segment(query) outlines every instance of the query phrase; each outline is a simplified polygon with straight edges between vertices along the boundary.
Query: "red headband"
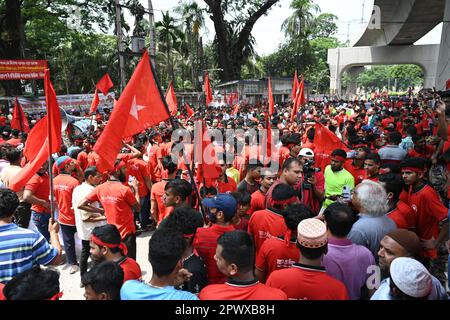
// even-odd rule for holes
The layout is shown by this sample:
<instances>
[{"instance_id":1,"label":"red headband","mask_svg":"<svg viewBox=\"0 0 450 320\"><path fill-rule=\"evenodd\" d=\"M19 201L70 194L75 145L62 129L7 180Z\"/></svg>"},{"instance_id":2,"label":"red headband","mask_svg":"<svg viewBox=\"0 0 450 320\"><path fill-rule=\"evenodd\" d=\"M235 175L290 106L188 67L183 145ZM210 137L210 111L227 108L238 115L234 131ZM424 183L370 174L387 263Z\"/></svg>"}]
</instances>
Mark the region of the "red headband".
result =
<instances>
[{"instance_id":1,"label":"red headband","mask_svg":"<svg viewBox=\"0 0 450 320\"><path fill-rule=\"evenodd\" d=\"M128 251L126 246L122 241L119 245L115 244L107 243L104 242L94 235L93 236L92 234L91 239L95 244L100 246L104 246L111 249L116 248L117 248L121 249L124 255L127 255Z\"/></svg>"},{"instance_id":2,"label":"red headband","mask_svg":"<svg viewBox=\"0 0 450 320\"><path fill-rule=\"evenodd\" d=\"M338 155L334 155L336 156L331 156L331 159L337 159L338 161L345 162L346 160L346 158Z\"/></svg>"},{"instance_id":3,"label":"red headband","mask_svg":"<svg viewBox=\"0 0 450 320\"><path fill-rule=\"evenodd\" d=\"M389 173L389 169L385 168L381 168L380 170L379 168L379 172L380 176L382 174L388 174Z\"/></svg>"},{"instance_id":4,"label":"red headband","mask_svg":"<svg viewBox=\"0 0 450 320\"><path fill-rule=\"evenodd\" d=\"M423 169L414 167L403 167L401 170L402 172L407 171L411 171L419 173L423 173L424 171Z\"/></svg>"},{"instance_id":5,"label":"red headband","mask_svg":"<svg viewBox=\"0 0 450 320\"><path fill-rule=\"evenodd\" d=\"M291 198L284 200L277 200L271 199L271 201L270 202L272 206L277 205L289 205L289 204L297 202L297 198L296 196L292 196Z\"/></svg>"},{"instance_id":6,"label":"red headband","mask_svg":"<svg viewBox=\"0 0 450 320\"><path fill-rule=\"evenodd\" d=\"M72 159L69 157L67 158L62 162L58 165L58 169L60 169L60 170L64 168L68 163L72 162Z\"/></svg>"},{"instance_id":7,"label":"red headband","mask_svg":"<svg viewBox=\"0 0 450 320\"><path fill-rule=\"evenodd\" d=\"M60 292L52 296L51 298L47 299L48 300L59 300L63 295L63 291Z\"/></svg>"}]
</instances>

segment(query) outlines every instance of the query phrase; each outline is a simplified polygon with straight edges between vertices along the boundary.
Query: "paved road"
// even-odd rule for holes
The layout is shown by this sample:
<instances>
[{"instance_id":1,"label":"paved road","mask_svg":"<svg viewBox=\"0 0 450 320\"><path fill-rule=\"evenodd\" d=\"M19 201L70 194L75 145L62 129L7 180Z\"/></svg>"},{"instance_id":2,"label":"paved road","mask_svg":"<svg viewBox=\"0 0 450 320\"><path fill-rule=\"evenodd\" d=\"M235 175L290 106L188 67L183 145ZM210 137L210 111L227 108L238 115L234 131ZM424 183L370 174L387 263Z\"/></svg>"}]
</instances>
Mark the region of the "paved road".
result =
<instances>
[{"instance_id":1,"label":"paved road","mask_svg":"<svg viewBox=\"0 0 450 320\"><path fill-rule=\"evenodd\" d=\"M70 266L64 264L55 268L60 272L60 289L64 292L63 296L60 300L84 300L84 288L80 288L80 273L78 272L74 274L69 274ZM144 281L150 281L152 273L151 265L148 261L148 242L151 236L151 232L147 232L142 234L137 237L137 261L141 268ZM77 254L79 258L81 247L81 243L77 243Z\"/></svg>"}]
</instances>

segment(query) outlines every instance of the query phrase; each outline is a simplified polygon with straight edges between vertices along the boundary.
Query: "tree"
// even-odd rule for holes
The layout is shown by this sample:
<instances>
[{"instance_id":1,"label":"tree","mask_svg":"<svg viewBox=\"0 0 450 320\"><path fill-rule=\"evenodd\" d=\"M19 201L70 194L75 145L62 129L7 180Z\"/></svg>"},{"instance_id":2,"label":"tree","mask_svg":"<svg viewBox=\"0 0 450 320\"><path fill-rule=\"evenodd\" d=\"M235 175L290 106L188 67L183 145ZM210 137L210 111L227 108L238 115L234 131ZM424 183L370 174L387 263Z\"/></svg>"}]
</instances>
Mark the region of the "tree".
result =
<instances>
[{"instance_id":1,"label":"tree","mask_svg":"<svg viewBox=\"0 0 450 320\"><path fill-rule=\"evenodd\" d=\"M242 66L247 62L251 53L251 33L255 23L262 16L268 13L269 9L280 0L204 0L207 5L211 20L213 21L216 34L218 65L224 70L220 75L221 81L227 81L240 78ZM226 21L226 16L234 18L230 21Z\"/></svg>"},{"instance_id":2,"label":"tree","mask_svg":"<svg viewBox=\"0 0 450 320\"><path fill-rule=\"evenodd\" d=\"M300 37L307 38L310 33L314 30L315 22L315 13L320 12L320 7L316 4L315 4L310 0L292 0L290 7L294 9L294 13L283 22L282 27L285 32L286 36L293 38Z\"/></svg>"}]
</instances>

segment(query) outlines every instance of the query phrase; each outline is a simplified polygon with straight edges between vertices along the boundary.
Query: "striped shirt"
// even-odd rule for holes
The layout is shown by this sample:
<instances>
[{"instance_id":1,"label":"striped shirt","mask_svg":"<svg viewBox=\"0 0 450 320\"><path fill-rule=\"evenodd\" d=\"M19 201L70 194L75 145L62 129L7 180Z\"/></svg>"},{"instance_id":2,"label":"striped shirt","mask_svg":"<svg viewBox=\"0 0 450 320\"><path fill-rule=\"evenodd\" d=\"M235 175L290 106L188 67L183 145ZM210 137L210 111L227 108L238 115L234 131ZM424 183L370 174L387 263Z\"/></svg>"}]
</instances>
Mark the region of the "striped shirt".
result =
<instances>
[{"instance_id":1,"label":"striped shirt","mask_svg":"<svg viewBox=\"0 0 450 320\"><path fill-rule=\"evenodd\" d=\"M11 280L14 276L31 268L35 265L48 265L58 254L58 250L50 245L44 237L40 233L27 229L20 228L15 224L11 223L6 225L0 226L0 283L6 283Z\"/></svg>"}]
</instances>

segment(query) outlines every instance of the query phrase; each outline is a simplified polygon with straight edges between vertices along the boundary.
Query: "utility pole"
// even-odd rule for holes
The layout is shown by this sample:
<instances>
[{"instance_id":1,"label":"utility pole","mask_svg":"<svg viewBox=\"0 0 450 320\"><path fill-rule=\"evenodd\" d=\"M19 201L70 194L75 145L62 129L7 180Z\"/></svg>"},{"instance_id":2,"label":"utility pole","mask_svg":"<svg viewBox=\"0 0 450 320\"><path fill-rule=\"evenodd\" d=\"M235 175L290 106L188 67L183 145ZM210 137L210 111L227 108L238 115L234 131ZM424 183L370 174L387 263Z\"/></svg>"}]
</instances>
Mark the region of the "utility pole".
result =
<instances>
[{"instance_id":1,"label":"utility pole","mask_svg":"<svg viewBox=\"0 0 450 320\"><path fill-rule=\"evenodd\" d=\"M115 0L116 18L116 32L118 49L119 63L119 68L120 88L120 92L121 94L124 89L126 84L125 73L125 64L123 52L123 37L121 25L121 11L120 0Z\"/></svg>"},{"instance_id":2,"label":"utility pole","mask_svg":"<svg viewBox=\"0 0 450 320\"><path fill-rule=\"evenodd\" d=\"M152 2L151 0L148 0L148 4L149 24L149 35L150 41L149 50L150 60L154 69L156 70L156 37L154 17L154 13L153 9Z\"/></svg>"}]
</instances>

